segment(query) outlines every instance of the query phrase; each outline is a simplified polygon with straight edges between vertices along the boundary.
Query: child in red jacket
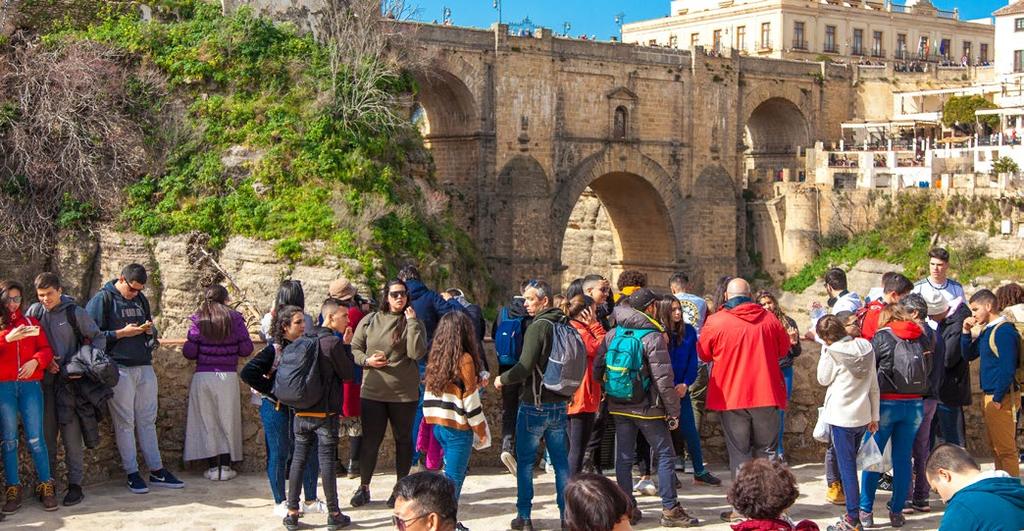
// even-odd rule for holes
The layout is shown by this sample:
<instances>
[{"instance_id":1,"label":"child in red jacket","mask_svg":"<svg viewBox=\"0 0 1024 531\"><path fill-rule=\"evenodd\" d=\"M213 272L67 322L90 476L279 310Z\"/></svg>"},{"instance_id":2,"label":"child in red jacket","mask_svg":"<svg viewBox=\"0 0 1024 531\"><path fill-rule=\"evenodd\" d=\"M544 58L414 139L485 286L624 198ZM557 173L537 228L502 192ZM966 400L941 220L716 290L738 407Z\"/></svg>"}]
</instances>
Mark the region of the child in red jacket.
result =
<instances>
[{"instance_id":1,"label":"child in red jacket","mask_svg":"<svg viewBox=\"0 0 1024 531\"><path fill-rule=\"evenodd\" d=\"M44 509L50 511L58 509L43 429L43 396L41 382L44 373L51 365L53 354L45 335L37 321L23 315L24 288L13 280L0 283L0 427L2 431L2 452L5 480L3 514L12 514L21 507L22 493L18 472L18 420L20 415L40 483L36 490Z\"/></svg>"}]
</instances>

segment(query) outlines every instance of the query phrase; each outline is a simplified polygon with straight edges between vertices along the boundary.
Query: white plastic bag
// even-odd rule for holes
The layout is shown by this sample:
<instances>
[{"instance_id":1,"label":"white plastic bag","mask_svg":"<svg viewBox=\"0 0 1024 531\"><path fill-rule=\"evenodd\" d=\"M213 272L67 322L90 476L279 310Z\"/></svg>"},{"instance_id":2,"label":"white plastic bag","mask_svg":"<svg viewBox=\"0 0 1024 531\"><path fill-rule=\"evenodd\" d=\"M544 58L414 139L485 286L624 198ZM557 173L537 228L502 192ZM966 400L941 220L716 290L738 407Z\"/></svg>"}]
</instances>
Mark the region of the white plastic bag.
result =
<instances>
[{"instance_id":1,"label":"white plastic bag","mask_svg":"<svg viewBox=\"0 0 1024 531\"><path fill-rule=\"evenodd\" d=\"M892 447L892 440L891 438L887 443L885 448L882 453L882 463L883 473L888 472L893 469L891 453Z\"/></svg>"},{"instance_id":2,"label":"white plastic bag","mask_svg":"<svg viewBox=\"0 0 1024 531\"><path fill-rule=\"evenodd\" d=\"M824 407L818 407L818 418L813 430L813 438L820 442L827 443L831 441L831 426L823 421L823 415Z\"/></svg>"},{"instance_id":3,"label":"white plastic bag","mask_svg":"<svg viewBox=\"0 0 1024 531\"><path fill-rule=\"evenodd\" d=\"M874 437L869 433L865 441L862 443L857 456L857 468L862 471L883 473L887 471L883 462L883 455L874 439Z\"/></svg>"}]
</instances>

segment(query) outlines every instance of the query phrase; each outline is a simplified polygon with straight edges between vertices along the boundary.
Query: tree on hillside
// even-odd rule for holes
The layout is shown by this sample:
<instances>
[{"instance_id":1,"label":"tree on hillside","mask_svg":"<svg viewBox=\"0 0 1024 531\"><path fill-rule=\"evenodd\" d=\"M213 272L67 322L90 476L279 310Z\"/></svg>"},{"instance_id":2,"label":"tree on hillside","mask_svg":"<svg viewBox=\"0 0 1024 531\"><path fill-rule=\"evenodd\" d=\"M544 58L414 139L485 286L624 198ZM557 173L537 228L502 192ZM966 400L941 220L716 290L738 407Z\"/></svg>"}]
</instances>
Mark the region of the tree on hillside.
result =
<instances>
[{"instance_id":1,"label":"tree on hillside","mask_svg":"<svg viewBox=\"0 0 1024 531\"><path fill-rule=\"evenodd\" d=\"M976 116L976 111L981 110L998 108L995 104L981 96L974 95L970 96L954 96L948 99L943 107L942 122L946 127L953 128L966 135L974 135L977 123L993 129L999 125L999 116Z\"/></svg>"}]
</instances>

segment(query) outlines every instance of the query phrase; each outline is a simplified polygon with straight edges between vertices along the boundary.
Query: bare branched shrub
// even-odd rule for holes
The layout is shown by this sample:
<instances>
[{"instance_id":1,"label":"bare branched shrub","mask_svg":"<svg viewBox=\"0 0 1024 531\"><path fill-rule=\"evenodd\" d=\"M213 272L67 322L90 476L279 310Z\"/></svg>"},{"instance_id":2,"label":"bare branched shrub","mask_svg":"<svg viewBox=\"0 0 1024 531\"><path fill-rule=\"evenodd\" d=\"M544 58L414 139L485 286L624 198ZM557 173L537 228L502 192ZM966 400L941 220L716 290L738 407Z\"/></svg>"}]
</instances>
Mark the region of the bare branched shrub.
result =
<instances>
[{"instance_id":1,"label":"bare branched shrub","mask_svg":"<svg viewBox=\"0 0 1024 531\"><path fill-rule=\"evenodd\" d=\"M404 71L415 71L421 69L421 62L410 43L413 36L409 30L400 30L399 23L410 18L414 11L402 0L323 0L322 22L317 37L329 47L331 71L333 75L332 100L334 112L338 118L347 122L361 124L375 132L392 131L408 123L407 117L397 114L396 95L391 88L402 76Z\"/></svg>"},{"instance_id":2,"label":"bare branched shrub","mask_svg":"<svg viewBox=\"0 0 1024 531\"><path fill-rule=\"evenodd\" d=\"M35 42L24 42L14 47L0 80L0 109L7 109L10 118L0 130L0 246L43 244L54 232L62 203L68 200L95 210L100 215L117 213L122 189L137 179L147 165L144 128L148 122L148 113L140 103L163 97L166 85L159 75L145 68L128 68L129 59L125 54L95 42L82 41L46 48Z\"/></svg>"}]
</instances>

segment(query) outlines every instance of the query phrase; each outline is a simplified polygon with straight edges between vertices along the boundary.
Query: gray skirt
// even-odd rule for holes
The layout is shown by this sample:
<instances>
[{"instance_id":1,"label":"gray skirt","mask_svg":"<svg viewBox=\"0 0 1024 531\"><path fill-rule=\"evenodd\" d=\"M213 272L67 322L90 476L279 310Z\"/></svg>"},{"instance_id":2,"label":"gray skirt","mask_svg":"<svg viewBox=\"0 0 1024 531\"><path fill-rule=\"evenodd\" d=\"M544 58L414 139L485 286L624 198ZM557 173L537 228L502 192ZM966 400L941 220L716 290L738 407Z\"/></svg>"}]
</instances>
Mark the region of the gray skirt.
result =
<instances>
[{"instance_id":1,"label":"gray skirt","mask_svg":"<svg viewBox=\"0 0 1024 531\"><path fill-rule=\"evenodd\" d=\"M199 372L194 375L190 386L184 452L184 460L189 461L208 458L229 453L232 461L241 461L243 457L242 424L241 420L239 379L237 373L217 372Z\"/></svg>"}]
</instances>

